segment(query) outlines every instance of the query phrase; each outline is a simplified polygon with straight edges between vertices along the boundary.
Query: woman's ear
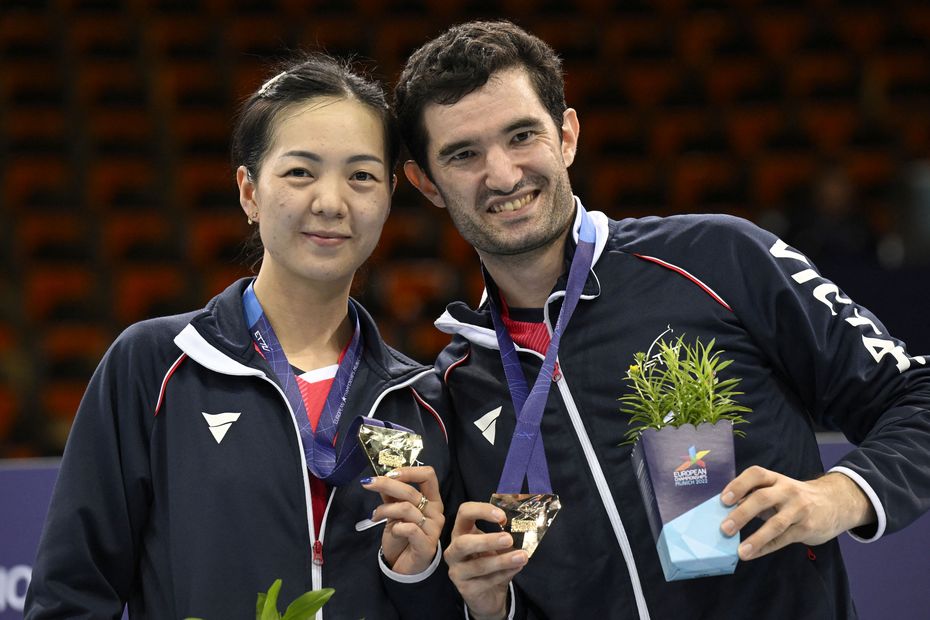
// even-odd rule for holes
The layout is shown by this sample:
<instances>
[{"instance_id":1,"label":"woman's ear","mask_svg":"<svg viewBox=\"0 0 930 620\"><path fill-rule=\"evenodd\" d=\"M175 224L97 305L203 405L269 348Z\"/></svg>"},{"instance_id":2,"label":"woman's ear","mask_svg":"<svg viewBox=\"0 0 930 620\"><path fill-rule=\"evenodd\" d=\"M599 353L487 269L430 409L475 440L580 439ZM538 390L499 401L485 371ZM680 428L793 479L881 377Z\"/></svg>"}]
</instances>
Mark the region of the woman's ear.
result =
<instances>
[{"instance_id":1,"label":"woman's ear","mask_svg":"<svg viewBox=\"0 0 930 620\"><path fill-rule=\"evenodd\" d=\"M435 206L441 208L445 208L444 201L435 184L431 181L426 173L421 169L417 163L412 160L409 160L404 163L404 170L406 178Z\"/></svg>"},{"instance_id":2,"label":"woman's ear","mask_svg":"<svg viewBox=\"0 0 930 620\"><path fill-rule=\"evenodd\" d=\"M239 190L239 194L240 204L250 223L259 221L258 206L254 196L256 189L255 184L248 170L245 166L239 166L236 171L236 180Z\"/></svg>"}]
</instances>

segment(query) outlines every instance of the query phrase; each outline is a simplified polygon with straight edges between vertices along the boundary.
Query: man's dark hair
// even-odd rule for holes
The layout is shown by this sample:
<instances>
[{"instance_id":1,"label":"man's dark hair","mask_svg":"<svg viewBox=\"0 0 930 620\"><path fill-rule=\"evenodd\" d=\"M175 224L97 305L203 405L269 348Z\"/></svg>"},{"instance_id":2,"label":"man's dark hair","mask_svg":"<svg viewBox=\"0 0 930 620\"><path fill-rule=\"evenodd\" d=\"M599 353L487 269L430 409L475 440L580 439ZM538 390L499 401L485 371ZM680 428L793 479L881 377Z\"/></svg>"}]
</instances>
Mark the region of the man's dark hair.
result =
<instances>
[{"instance_id":1,"label":"man's dark hair","mask_svg":"<svg viewBox=\"0 0 930 620\"><path fill-rule=\"evenodd\" d=\"M424 108L430 103L450 105L484 86L492 75L502 70L521 67L525 69L537 95L558 129L562 126L564 112L566 108L561 60L549 45L509 21L475 21L455 26L416 50L409 58L394 90L394 105L402 137L412 158L429 174L426 152L428 138L423 121Z\"/></svg>"}]
</instances>

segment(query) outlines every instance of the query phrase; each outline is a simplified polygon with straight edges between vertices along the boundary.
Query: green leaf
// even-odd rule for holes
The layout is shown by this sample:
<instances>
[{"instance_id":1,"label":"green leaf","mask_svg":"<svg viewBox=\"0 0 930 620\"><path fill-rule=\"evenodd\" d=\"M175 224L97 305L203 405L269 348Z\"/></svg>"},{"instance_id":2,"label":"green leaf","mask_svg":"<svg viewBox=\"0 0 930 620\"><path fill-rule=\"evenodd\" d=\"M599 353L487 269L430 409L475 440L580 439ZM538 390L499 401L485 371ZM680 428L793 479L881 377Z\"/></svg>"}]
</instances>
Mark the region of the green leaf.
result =
<instances>
[{"instance_id":1,"label":"green leaf","mask_svg":"<svg viewBox=\"0 0 930 620\"><path fill-rule=\"evenodd\" d=\"M631 390L619 397L621 413L629 415L629 430L625 433L626 443L633 443L646 428L660 429L665 426L698 425L705 422L715 423L720 420L730 420L734 425L747 422L740 413L750 413L749 409L737 403L735 397L744 394L736 390L740 378L721 378L720 373L732 364L733 360L722 359L719 351L713 351L715 339L705 346L697 339L692 346L685 343L683 336L672 342L659 341L657 354L649 361L642 352L637 352L625 378ZM734 431L736 435L743 436L742 431Z\"/></svg>"},{"instance_id":2,"label":"green leaf","mask_svg":"<svg viewBox=\"0 0 930 620\"><path fill-rule=\"evenodd\" d=\"M282 583L282 579L276 579L266 594L264 603L258 620L281 620L281 616L277 609L277 599Z\"/></svg>"},{"instance_id":3,"label":"green leaf","mask_svg":"<svg viewBox=\"0 0 930 620\"><path fill-rule=\"evenodd\" d=\"M289 605L283 617L283 620L306 620L311 619L314 615L329 599L333 594L335 590L331 588L324 588L324 589L307 592L296 599Z\"/></svg>"}]
</instances>

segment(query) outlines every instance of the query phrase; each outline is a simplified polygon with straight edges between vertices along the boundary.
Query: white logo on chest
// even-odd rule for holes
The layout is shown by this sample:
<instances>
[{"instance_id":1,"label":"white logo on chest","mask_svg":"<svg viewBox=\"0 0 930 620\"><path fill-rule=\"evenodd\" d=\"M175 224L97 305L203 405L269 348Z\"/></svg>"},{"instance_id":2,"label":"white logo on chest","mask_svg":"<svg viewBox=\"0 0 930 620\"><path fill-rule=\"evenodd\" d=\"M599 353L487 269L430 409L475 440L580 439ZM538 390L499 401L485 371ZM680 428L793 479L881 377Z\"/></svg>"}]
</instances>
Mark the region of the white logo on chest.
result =
<instances>
[{"instance_id":1,"label":"white logo on chest","mask_svg":"<svg viewBox=\"0 0 930 620\"><path fill-rule=\"evenodd\" d=\"M214 414L209 414L203 411L202 414L208 425L210 430L218 445L222 441L232 424L239 419L241 412L229 412Z\"/></svg>"}]
</instances>

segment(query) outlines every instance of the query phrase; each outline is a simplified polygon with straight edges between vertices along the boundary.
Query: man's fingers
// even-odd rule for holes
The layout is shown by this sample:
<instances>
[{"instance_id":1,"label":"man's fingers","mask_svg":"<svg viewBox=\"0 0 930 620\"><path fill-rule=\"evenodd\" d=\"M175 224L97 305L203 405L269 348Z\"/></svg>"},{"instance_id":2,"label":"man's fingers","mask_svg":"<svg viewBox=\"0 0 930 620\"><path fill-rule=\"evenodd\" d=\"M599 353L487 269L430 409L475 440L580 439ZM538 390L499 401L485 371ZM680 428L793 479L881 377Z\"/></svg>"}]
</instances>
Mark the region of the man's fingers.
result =
<instances>
[{"instance_id":1,"label":"man's fingers","mask_svg":"<svg viewBox=\"0 0 930 620\"><path fill-rule=\"evenodd\" d=\"M475 556L486 554L497 554L513 547L513 540L510 534L505 532L490 534L480 533L466 534L455 537L444 553L448 564L465 561Z\"/></svg>"},{"instance_id":2,"label":"man's fingers","mask_svg":"<svg viewBox=\"0 0 930 620\"><path fill-rule=\"evenodd\" d=\"M476 586L480 583L482 588L489 588L506 583L527 563L528 557L525 551L518 550L510 553L477 557L466 561L455 564L449 568L450 578L456 583L471 582L470 586Z\"/></svg>"},{"instance_id":3,"label":"man's fingers","mask_svg":"<svg viewBox=\"0 0 930 620\"><path fill-rule=\"evenodd\" d=\"M772 514L779 504L779 499L776 492L769 488L763 488L752 493L730 512L728 516L721 525L721 529L725 535L731 536L740 530L754 518Z\"/></svg>"},{"instance_id":4,"label":"man's fingers","mask_svg":"<svg viewBox=\"0 0 930 620\"><path fill-rule=\"evenodd\" d=\"M476 531L475 525L477 521L485 521L501 525L506 522L506 516L502 510L489 503L477 502L466 502L461 504L458 510L452 533L453 540L458 536L471 533Z\"/></svg>"},{"instance_id":5,"label":"man's fingers","mask_svg":"<svg viewBox=\"0 0 930 620\"><path fill-rule=\"evenodd\" d=\"M794 521L787 511L782 511L774 514L753 534L740 544L738 551L741 560L749 560L771 552L798 541L802 539L797 534Z\"/></svg>"},{"instance_id":6,"label":"man's fingers","mask_svg":"<svg viewBox=\"0 0 930 620\"><path fill-rule=\"evenodd\" d=\"M779 474L758 466L751 466L729 483L722 492L720 497L723 503L729 506L739 503L756 489L763 487L768 487L774 485L778 478Z\"/></svg>"}]
</instances>

